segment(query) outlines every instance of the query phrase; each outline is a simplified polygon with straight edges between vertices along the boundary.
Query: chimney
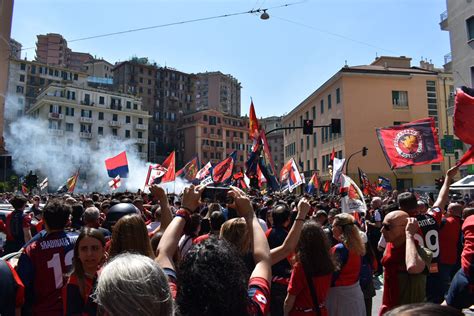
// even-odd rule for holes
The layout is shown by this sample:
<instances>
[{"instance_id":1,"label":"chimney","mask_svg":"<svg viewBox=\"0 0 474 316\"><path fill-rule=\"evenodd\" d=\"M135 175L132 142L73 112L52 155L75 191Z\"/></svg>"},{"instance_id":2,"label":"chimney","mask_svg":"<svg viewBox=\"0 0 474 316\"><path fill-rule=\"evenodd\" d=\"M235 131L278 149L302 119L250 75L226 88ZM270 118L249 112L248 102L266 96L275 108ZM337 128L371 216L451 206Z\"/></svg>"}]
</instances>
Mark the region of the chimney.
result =
<instances>
[{"instance_id":1,"label":"chimney","mask_svg":"<svg viewBox=\"0 0 474 316\"><path fill-rule=\"evenodd\" d=\"M381 56L377 58L371 63L371 65L378 66L382 66L385 68L410 68L411 66L411 58L409 58L405 56L396 57L390 56Z\"/></svg>"}]
</instances>

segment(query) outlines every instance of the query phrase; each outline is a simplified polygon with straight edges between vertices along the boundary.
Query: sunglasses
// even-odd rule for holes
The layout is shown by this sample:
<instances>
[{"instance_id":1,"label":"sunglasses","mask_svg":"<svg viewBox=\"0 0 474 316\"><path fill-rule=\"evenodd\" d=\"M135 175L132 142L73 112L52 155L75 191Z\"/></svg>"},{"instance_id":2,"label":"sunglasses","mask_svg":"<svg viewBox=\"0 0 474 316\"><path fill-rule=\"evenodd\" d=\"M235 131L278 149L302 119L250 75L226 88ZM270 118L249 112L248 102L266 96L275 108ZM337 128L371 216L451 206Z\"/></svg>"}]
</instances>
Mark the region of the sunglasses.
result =
<instances>
[{"instance_id":1,"label":"sunglasses","mask_svg":"<svg viewBox=\"0 0 474 316\"><path fill-rule=\"evenodd\" d=\"M397 225L387 224L383 223L382 226L386 231L390 231L391 229L391 228L399 226L406 226L404 225Z\"/></svg>"}]
</instances>

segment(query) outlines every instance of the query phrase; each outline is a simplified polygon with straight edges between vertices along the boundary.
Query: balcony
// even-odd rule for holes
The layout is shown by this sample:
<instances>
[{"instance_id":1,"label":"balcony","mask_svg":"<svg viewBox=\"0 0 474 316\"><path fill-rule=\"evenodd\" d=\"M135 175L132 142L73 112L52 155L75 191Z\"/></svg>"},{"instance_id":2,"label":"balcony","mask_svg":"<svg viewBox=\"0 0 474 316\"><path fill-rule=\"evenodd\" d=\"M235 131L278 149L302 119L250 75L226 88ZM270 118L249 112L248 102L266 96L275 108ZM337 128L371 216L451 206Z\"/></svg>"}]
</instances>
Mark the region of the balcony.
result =
<instances>
[{"instance_id":1,"label":"balcony","mask_svg":"<svg viewBox=\"0 0 474 316\"><path fill-rule=\"evenodd\" d=\"M83 123L91 124L93 123L93 119L88 117L80 117L80 122Z\"/></svg>"},{"instance_id":2,"label":"balcony","mask_svg":"<svg viewBox=\"0 0 474 316\"><path fill-rule=\"evenodd\" d=\"M211 146L207 145L203 145L202 148L204 150L211 150Z\"/></svg>"},{"instance_id":3,"label":"balcony","mask_svg":"<svg viewBox=\"0 0 474 316\"><path fill-rule=\"evenodd\" d=\"M145 152L141 152L139 153L138 154L139 158L145 160L147 160L147 153Z\"/></svg>"},{"instance_id":4,"label":"balcony","mask_svg":"<svg viewBox=\"0 0 474 316\"><path fill-rule=\"evenodd\" d=\"M147 125L143 124L136 124L135 127L137 130L147 130Z\"/></svg>"},{"instance_id":5,"label":"balcony","mask_svg":"<svg viewBox=\"0 0 474 316\"><path fill-rule=\"evenodd\" d=\"M121 127L122 125L122 123L118 121L109 121L108 123L110 127Z\"/></svg>"},{"instance_id":6,"label":"balcony","mask_svg":"<svg viewBox=\"0 0 474 316\"><path fill-rule=\"evenodd\" d=\"M92 139L92 133L86 132L80 132L79 134L80 138L91 139Z\"/></svg>"},{"instance_id":7,"label":"balcony","mask_svg":"<svg viewBox=\"0 0 474 316\"><path fill-rule=\"evenodd\" d=\"M221 137L219 135L215 134L209 134L209 137L213 139L218 139Z\"/></svg>"},{"instance_id":8,"label":"balcony","mask_svg":"<svg viewBox=\"0 0 474 316\"><path fill-rule=\"evenodd\" d=\"M137 138L136 141L138 144L147 144L148 142L148 140L143 138Z\"/></svg>"},{"instance_id":9,"label":"balcony","mask_svg":"<svg viewBox=\"0 0 474 316\"><path fill-rule=\"evenodd\" d=\"M449 54L444 55L444 64L443 66L445 71L450 72L452 72L452 53L447 53Z\"/></svg>"},{"instance_id":10,"label":"balcony","mask_svg":"<svg viewBox=\"0 0 474 316\"><path fill-rule=\"evenodd\" d=\"M58 136L63 136L64 131L59 129L48 129L48 133L49 135Z\"/></svg>"},{"instance_id":11,"label":"balcony","mask_svg":"<svg viewBox=\"0 0 474 316\"><path fill-rule=\"evenodd\" d=\"M441 30L445 30L446 32L448 25L448 12L447 10L440 14L440 26Z\"/></svg>"},{"instance_id":12,"label":"balcony","mask_svg":"<svg viewBox=\"0 0 474 316\"><path fill-rule=\"evenodd\" d=\"M54 112L50 112L48 115L48 117L49 119L60 120L64 119L64 115L59 113Z\"/></svg>"},{"instance_id":13,"label":"balcony","mask_svg":"<svg viewBox=\"0 0 474 316\"><path fill-rule=\"evenodd\" d=\"M238 137L234 137L231 139L235 142L239 142L242 140Z\"/></svg>"}]
</instances>

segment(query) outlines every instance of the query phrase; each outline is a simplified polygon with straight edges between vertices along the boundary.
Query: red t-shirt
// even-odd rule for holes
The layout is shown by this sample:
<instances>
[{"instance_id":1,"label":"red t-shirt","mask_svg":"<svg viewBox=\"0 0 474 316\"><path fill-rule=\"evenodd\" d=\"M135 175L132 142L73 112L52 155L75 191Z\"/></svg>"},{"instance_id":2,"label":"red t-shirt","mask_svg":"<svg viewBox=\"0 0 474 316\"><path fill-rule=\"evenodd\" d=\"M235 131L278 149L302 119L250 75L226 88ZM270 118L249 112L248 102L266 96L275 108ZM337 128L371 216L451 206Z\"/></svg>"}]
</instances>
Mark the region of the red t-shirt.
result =
<instances>
[{"instance_id":1,"label":"red t-shirt","mask_svg":"<svg viewBox=\"0 0 474 316\"><path fill-rule=\"evenodd\" d=\"M288 294L296 296L294 307L290 312L290 316L314 315L314 313L307 314L309 311L314 308L314 305L308 285L306 277L302 264L296 263L293 268L288 287ZM322 316L326 316L327 314L325 303L331 284L332 277L332 273L326 275L314 277L312 279L318 301L321 306L320 308Z\"/></svg>"},{"instance_id":2,"label":"red t-shirt","mask_svg":"<svg viewBox=\"0 0 474 316\"><path fill-rule=\"evenodd\" d=\"M440 251L439 262L442 264L452 265L456 264L458 256L458 247L457 247L459 240L461 228L461 222L460 218L451 216L443 219L444 224L441 228L439 232L439 243Z\"/></svg>"},{"instance_id":3,"label":"red t-shirt","mask_svg":"<svg viewBox=\"0 0 474 316\"><path fill-rule=\"evenodd\" d=\"M474 272L474 215L470 215L472 216L467 217L463 224L462 229L464 236L464 246L463 251L461 257L461 265L466 275L472 276Z\"/></svg>"},{"instance_id":4,"label":"red t-shirt","mask_svg":"<svg viewBox=\"0 0 474 316\"><path fill-rule=\"evenodd\" d=\"M24 236L23 229L31 227L31 218L22 211L16 210L7 215L6 220L6 240L11 241L16 241L24 243ZM22 240L18 240L22 238Z\"/></svg>"},{"instance_id":5,"label":"red t-shirt","mask_svg":"<svg viewBox=\"0 0 474 316\"><path fill-rule=\"evenodd\" d=\"M342 267L341 270L334 273L332 286L348 286L353 284L359 281L360 270L361 270L362 257L352 251L347 249L341 242L331 248L331 252L336 258Z\"/></svg>"}]
</instances>

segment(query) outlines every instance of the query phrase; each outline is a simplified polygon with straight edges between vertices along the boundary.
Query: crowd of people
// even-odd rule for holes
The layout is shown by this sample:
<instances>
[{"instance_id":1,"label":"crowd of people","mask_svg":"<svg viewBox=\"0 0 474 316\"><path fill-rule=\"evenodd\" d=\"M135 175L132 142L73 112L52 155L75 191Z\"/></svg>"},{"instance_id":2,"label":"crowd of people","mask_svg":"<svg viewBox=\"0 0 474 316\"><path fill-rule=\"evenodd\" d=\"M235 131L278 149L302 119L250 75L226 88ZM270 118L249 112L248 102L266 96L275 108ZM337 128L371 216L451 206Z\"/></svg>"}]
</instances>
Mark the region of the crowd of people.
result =
<instances>
[{"instance_id":1,"label":"crowd of people","mask_svg":"<svg viewBox=\"0 0 474 316\"><path fill-rule=\"evenodd\" d=\"M386 192L380 196L367 197L368 212L341 213L340 196L246 192L231 185L226 203L202 200L203 186L190 186L179 196L169 196L157 185L150 186L150 192L49 196L24 196L5 194L0 198L11 204L14 209L0 225L7 238L2 254L17 253L18 262L0 260L0 315L109 315L319 315L371 315L376 280L383 280L383 297L379 315L459 315L474 303L474 204L469 198L455 199L449 196L449 186L458 169L454 167L447 172L445 181L436 200L424 200L412 192Z\"/></svg>"}]
</instances>

